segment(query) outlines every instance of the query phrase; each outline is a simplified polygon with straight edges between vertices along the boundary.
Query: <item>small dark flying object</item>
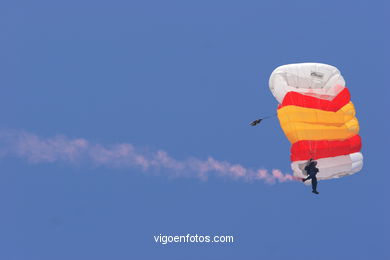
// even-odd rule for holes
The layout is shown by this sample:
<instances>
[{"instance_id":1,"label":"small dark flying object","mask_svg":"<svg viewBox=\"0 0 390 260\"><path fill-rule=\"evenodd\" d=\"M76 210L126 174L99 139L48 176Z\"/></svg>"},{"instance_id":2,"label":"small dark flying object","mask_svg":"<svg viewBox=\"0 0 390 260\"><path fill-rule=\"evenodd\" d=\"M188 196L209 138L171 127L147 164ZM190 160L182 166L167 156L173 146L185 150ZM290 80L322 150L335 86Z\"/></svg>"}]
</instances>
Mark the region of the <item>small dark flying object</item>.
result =
<instances>
[{"instance_id":1,"label":"small dark flying object","mask_svg":"<svg viewBox=\"0 0 390 260\"><path fill-rule=\"evenodd\" d=\"M258 119L253 121L249 124L252 126L255 126L261 122L262 120L263 119Z\"/></svg>"}]
</instances>

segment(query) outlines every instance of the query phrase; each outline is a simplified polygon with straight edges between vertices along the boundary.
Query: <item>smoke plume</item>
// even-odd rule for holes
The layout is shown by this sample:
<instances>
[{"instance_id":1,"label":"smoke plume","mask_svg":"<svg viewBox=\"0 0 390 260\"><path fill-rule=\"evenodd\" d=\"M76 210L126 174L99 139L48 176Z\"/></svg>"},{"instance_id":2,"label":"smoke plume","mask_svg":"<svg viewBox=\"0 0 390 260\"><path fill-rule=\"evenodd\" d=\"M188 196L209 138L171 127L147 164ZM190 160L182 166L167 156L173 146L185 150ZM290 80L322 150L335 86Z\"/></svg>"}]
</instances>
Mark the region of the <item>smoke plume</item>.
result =
<instances>
[{"instance_id":1,"label":"smoke plume","mask_svg":"<svg viewBox=\"0 0 390 260\"><path fill-rule=\"evenodd\" d=\"M11 156L20 158L32 163L53 163L60 162L73 165L88 164L99 167L114 168L137 168L146 173L156 173L178 178L182 177L195 178L206 180L212 176L252 182L253 181L261 180L268 184L273 184L277 182L284 182L296 180L295 177L289 174L284 174L278 169L274 169L270 171L263 169L249 169L241 165L232 163L225 161L219 161L211 157L203 160L196 158L189 158L185 160L177 160L168 155L168 153L162 150L158 150L154 152L146 152L141 149L138 149L129 143L123 143L107 146L89 142L88 140L82 138L72 139L62 135L58 135L50 138L44 138L24 131L4 130L0 132L0 157Z\"/></svg>"}]
</instances>

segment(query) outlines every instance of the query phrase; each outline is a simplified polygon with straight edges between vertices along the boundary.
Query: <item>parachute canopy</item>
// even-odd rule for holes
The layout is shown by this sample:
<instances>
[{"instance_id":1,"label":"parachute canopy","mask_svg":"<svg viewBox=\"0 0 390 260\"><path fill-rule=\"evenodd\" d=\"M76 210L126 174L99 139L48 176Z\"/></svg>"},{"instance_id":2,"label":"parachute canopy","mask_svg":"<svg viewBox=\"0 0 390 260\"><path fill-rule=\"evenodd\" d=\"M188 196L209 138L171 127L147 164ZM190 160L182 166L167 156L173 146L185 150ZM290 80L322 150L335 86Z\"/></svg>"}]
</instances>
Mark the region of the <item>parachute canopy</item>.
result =
<instances>
[{"instance_id":1,"label":"parachute canopy","mask_svg":"<svg viewBox=\"0 0 390 260\"><path fill-rule=\"evenodd\" d=\"M269 80L270 89L279 104L277 112L280 124L286 136L291 143L291 165L295 176L305 177L304 167L310 158L317 160L319 171L316 178L321 179L337 178L355 173L361 170L363 165L363 157L361 153L361 139L359 135L359 124L357 119L354 105L350 100L350 92L345 86L345 81L337 68L331 65L316 63L299 63L280 66L273 71Z\"/></svg>"}]
</instances>

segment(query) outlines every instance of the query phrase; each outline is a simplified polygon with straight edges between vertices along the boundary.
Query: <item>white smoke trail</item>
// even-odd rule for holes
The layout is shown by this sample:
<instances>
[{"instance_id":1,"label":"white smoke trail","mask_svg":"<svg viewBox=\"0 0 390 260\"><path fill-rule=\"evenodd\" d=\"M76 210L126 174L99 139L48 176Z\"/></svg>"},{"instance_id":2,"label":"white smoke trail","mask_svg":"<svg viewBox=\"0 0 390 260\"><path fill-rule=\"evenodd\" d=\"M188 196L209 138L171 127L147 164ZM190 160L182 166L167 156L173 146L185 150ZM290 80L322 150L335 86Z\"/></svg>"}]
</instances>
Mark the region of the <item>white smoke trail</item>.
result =
<instances>
[{"instance_id":1,"label":"white smoke trail","mask_svg":"<svg viewBox=\"0 0 390 260\"><path fill-rule=\"evenodd\" d=\"M279 169L274 169L270 172L264 169L252 170L237 164L233 164L229 162L216 160L211 157L205 160L195 158L179 161L169 156L165 151L159 150L150 154L143 152L139 149L135 148L132 144L126 143L116 144L108 147L92 143L83 138L73 139L67 138L66 136L60 135L50 138L42 138L36 135L24 131L4 130L0 132L0 156L15 156L19 158L25 159L32 163L47 163L62 162L73 164L87 163L110 168L129 168L134 167L142 169L145 172L162 172L170 177L194 177L203 180L207 180L210 175L242 180L251 182L252 181L261 180L268 184L273 184L277 182L284 182L296 180L295 177L289 174L283 174Z\"/></svg>"}]
</instances>

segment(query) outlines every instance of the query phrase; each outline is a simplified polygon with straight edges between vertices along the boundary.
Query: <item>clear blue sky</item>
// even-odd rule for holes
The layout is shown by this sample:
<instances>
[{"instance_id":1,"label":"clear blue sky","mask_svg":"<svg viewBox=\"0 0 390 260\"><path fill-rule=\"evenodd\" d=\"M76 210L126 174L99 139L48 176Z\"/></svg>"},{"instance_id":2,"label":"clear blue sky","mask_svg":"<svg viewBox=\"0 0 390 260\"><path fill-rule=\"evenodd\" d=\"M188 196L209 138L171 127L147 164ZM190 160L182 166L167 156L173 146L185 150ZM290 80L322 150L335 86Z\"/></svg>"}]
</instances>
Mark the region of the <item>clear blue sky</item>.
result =
<instances>
[{"instance_id":1,"label":"clear blue sky","mask_svg":"<svg viewBox=\"0 0 390 260\"><path fill-rule=\"evenodd\" d=\"M379 1L88 1L9 1L0 3L0 128L21 129L46 137L62 133L72 138L83 137L101 144L125 142L150 149L165 149L175 158L184 159L193 156L205 159L209 156L254 168L279 168L289 173L289 145L276 120L271 120L256 128L250 128L247 123L260 115L274 113L277 104L268 88L268 77L274 68L283 64L301 62L321 62L337 66L344 76L356 106L361 127L365 165L360 173L350 177L319 183L320 196L312 196L310 188L295 182L270 186L260 182L252 184L214 177L205 183L196 179L171 179L161 176L146 175L135 169L118 170L61 164L32 164L20 159L5 157L0 160L0 259L18 260L193 259L303 259L328 260L389 259L390 230L388 222L390 218L388 180L389 167L385 165L388 155L390 125L388 119L389 88L388 83L388 23L389 5ZM235 236L235 244L189 244L163 245L154 243L152 235L167 234L226 234Z\"/></svg>"}]
</instances>

